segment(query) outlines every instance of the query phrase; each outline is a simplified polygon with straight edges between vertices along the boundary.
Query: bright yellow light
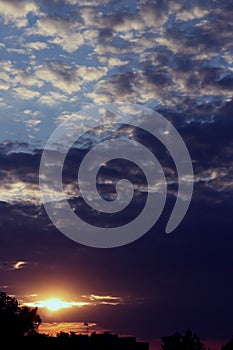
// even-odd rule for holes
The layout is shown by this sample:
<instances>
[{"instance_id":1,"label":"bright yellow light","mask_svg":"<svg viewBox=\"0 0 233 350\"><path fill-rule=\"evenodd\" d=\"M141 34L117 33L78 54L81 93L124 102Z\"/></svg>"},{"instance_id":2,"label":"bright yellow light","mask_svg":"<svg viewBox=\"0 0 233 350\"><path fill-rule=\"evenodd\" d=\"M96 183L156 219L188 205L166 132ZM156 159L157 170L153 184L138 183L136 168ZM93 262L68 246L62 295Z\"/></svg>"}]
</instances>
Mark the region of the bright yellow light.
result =
<instances>
[{"instance_id":1,"label":"bright yellow light","mask_svg":"<svg viewBox=\"0 0 233 350\"><path fill-rule=\"evenodd\" d=\"M81 307L89 305L89 302L75 302L69 301L71 302L65 301L63 301L58 298L50 298L50 299L34 302L28 303L24 303L24 305L32 307L46 308L51 311L57 311L61 309L75 307Z\"/></svg>"},{"instance_id":2,"label":"bright yellow light","mask_svg":"<svg viewBox=\"0 0 233 350\"><path fill-rule=\"evenodd\" d=\"M48 310L52 311L56 311L60 309L67 308L71 307L72 305L70 303L62 301L56 298L52 298L54 299L49 299L42 302L44 305L42 305L48 309Z\"/></svg>"}]
</instances>

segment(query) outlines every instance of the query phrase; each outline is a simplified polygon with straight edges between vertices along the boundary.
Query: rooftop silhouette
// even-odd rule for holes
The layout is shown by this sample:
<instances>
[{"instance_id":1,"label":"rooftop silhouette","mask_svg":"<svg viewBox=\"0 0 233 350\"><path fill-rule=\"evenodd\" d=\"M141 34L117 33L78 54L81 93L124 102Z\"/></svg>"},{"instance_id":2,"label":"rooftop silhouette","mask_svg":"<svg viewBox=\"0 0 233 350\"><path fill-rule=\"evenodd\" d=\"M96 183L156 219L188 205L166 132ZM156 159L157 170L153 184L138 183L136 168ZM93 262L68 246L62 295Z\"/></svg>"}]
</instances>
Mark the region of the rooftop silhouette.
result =
<instances>
[{"instance_id":1,"label":"rooftop silhouette","mask_svg":"<svg viewBox=\"0 0 233 350\"><path fill-rule=\"evenodd\" d=\"M57 350L64 349L71 350L75 349L86 350L149 350L149 343L145 342L138 342L135 337L122 337L116 334L111 334L110 332L106 332L101 334L92 333L91 335L76 334L72 332L71 333L59 332L56 337L48 336L44 334L38 334L35 336L24 337L22 345L24 349L46 349Z\"/></svg>"}]
</instances>

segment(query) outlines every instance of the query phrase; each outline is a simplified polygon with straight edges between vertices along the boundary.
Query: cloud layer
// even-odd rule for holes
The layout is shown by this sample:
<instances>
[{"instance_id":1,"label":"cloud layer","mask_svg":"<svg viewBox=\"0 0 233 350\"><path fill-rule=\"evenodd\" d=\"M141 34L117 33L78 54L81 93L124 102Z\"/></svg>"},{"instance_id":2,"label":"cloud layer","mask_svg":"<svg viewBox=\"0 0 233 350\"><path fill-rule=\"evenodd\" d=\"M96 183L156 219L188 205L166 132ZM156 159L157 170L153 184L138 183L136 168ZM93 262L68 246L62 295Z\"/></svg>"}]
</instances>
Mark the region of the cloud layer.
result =
<instances>
[{"instance_id":1,"label":"cloud layer","mask_svg":"<svg viewBox=\"0 0 233 350\"><path fill-rule=\"evenodd\" d=\"M159 1L63 0L39 1L0 0L0 179L0 269L2 274L1 289L19 296L26 302L33 300L22 296L36 294L40 301L47 291L70 291L66 300L76 300L77 296L92 306L80 308L78 315L70 310L64 317L64 321L92 320L105 329L152 338L189 327L205 338L227 338L231 337L232 303L232 249L233 137L233 106L232 3L227 0ZM88 105L107 102L129 102L143 105L159 112L177 128L188 147L193 164L195 183L191 206L180 227L171 235L164 235L164 228L174 203L178 189L176 169L167 151L150 135L126 125L109 128L105 126L85 135L74 144L65 161L63 179L65 193L73 210L90 223L112 227L126 223L141 211L146 200L147 184L142 171L132 163L119 160L104 165L98 175L97 184L99 193L109 201L116 197L116 182L126 176L136 187L132 204L118 215L107 215L91 210L82 200L77 183L77 169L84 155L96 144L111 137L121 137L141 142L156 154L164 170L168 186L167 202L162 216L156 225L140 240L120 249L96 250L79 245L67 239L51 224L42 206L38 178L41 155L48 138L58 124L72 116L78 124L72 126L82 130L84 121L77 112ZM151 191L159 191L159 186L155 186ZM84 122L92 123L91 118ZM53 193L55 199L59 194Z\"/></svg>"}]
</instances>

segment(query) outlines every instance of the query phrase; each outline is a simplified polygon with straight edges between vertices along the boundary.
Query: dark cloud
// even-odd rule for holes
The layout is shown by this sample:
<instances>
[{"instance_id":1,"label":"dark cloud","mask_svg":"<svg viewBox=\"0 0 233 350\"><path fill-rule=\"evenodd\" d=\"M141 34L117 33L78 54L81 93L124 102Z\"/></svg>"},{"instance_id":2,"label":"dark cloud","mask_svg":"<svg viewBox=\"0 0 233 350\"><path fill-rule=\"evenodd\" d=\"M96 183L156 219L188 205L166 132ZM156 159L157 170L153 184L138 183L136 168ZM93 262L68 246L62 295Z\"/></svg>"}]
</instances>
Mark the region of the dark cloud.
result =
<instances>
[{"instance_id":1,"label":"dark cloud","mask_svg":"<svg viewBox=\"0 0 233 350\"><path fill-rule=\"evenodd\" d=\"M9 154L0 156L1 171L3 176L2 177L2 182L4 179L4 174L8 173L16 176L16 178L26 182L33 183L38 183L38 174L37 170L39 169L40 158L40 154L38 153L33 154L27 153L11 153Z\"/></svg>"},{"instance_id":2,"label":"dark cloud","mask_svg":"<svg viewBox=\"0 0 233 350\"><path fill-rule=\"evenodd\" d=\"M169 78L165 72L157 72L150 69L148 69L147 71L146 69L145 75L148 81L149 82L156 85L160 86L161 88L165 85L170 83L169 80Z\"/></svg>"},{"instance_id":3,"label":"dark cloud","mask_svg":"<svg viewBox=\"0 0 233 350\"><path fill-rule=\"evenodd\" d=\"M113 37L113 33L111 28L105 28L99 31L99 33L98 38L99 42L104 43L102 42L107 42L111 41Z\"/></svg>"}]
</instances>

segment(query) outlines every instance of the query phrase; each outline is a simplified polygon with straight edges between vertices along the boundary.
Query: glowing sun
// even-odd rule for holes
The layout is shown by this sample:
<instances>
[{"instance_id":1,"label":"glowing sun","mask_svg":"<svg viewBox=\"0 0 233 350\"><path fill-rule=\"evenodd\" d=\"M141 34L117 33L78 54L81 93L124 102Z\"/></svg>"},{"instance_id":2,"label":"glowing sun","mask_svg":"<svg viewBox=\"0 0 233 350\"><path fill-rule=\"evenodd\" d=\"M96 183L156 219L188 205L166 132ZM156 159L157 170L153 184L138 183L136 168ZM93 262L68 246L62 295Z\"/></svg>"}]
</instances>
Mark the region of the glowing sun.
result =
<instances>
[{"instance_id":1,"label":"glowing sun","mask_svg":"<svg viewBox=\"0 0 233 350\"><path fill-rule=\"evenodd\" d=\"M75 301L62 301L61 299L57 298L50 298L45 300L34 302L28 303L24 303L24 305L32 307L46 308L47 309L50 311L58 311L61 309L71 308L74 307L81 307L86 306L90 304L89 302Z\"/></svg>"},{"instance_id":2,"label":"glowing sun","mask_svg":"<svg viewBox=\"0 0 233 350\"><path fill-rule=\"evenodd\" d=\"M53 298L46 300L42 302L41 301L41 306L46 308L51 311L57 311L64 308L69 308L73 305L71 303L63 301L57 298Z\"/></svg>"}]
</instances>

